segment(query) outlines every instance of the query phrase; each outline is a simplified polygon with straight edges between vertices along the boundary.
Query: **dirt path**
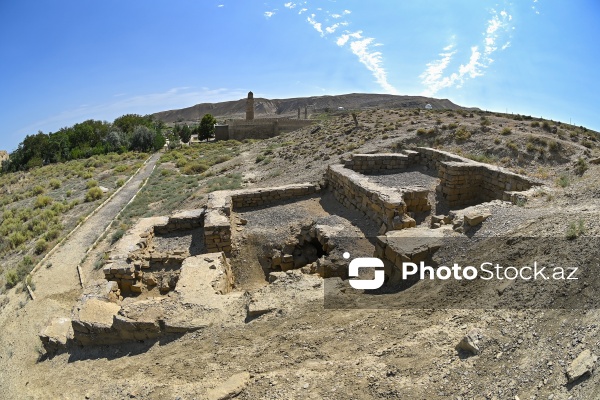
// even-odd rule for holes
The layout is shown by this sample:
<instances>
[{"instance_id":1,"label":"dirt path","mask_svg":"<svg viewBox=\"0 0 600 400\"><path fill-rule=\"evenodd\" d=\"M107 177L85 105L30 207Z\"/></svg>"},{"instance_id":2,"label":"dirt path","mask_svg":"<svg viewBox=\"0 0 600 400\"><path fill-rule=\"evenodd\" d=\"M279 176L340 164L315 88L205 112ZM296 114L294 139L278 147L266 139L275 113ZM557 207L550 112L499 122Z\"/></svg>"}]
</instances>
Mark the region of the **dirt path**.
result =
<instances>
[{"instance_id":1,"label":"dirt path","mask_svg":"<svg viewBox=\"0 0 600 400\"><path fill-rule=\"evenodd\" d=\"M0 332L0 385L4 398L22 398L32 394L27 390L28 378L27 372L35 363L42 348L37 335L51 318L63 316L68 317L74 301L82 293L76 268L85 255L87 250L139 190L141 183L151 174L161 154L155 154L129 182L107 203L84 223L47 261L46 265L51 264L51 268L42 267L32 276L36 287L36 300L26 302L22 293L18 293L14 290L9 291L10 303L0 311L0 324L3 328Z\"/></svg>"}]
</instances>

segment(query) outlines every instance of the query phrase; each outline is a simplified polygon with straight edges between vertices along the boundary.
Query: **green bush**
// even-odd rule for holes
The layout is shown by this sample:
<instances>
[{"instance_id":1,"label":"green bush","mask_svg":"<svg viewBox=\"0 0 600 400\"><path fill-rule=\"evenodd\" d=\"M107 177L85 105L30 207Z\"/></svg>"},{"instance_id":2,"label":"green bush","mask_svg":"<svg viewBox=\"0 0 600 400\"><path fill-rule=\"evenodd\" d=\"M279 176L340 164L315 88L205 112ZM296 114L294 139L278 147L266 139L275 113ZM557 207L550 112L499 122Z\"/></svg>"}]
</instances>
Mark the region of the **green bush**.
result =
<instances>
[{"instance_id":1,"label":"green bush","mask_svg":"<svg viewBox=\"0 0 600 400\"><path fill-rule=\"evenodd\" d=\"M85 201L88 202L94 201L99 199L102 198L103 194L102 190L98 187L93 187L88 190L88 191L85 196Z\"/></svg>"},{"instance_id":2,"label":"green bush","mask_svg":"<svg viewBox=\"0 0 600 400\"><path fill-rule=\"evenodd\" d=\"M33 207L37 209L46 207L51 204L52 204L52 198L48 196L44 195L41 195L36 198L36 200Z\"/></svg>"},{"instance_id":3,"label":"green bush","mask_svg":"<svg viewBox=\"0 0 600 400\"><path fill-rule=\"evenodd\" d=\"M582 175L587 171L588 167L586 160L581 157L580 156L576 163L575 170L575 171L578 175Z\"/></svg>"},{"instance_id":4,"label":"green bush","mask_svg":"<svg viewBox=\"0 0 600 400\"><path fill-rule=\"evenodd\" d=\"M123 179L118 179L115 184L116 187L118 188L124 185L125 184L125 180Z\"/></svg>"},{"instance_id":5,"label":"green bush","mask_svg":"<svg viewBox=\"0 0 600 400\"><path fill-rule=\"evenodd\" d=\"M538 121L534 121L530 123L531 127L539 127L540 125Z\"/></svg>"},{"instance_id":6,"label":"green bush","mask_svg":"<svg viewBox=\"0 0 600 400\"><path fill-rule=\"evenodd\" d=\"M513 132L512 131L509 127L505 127L501 132L502 135L509 135Z\"/></svg>"},{"instance_id":7,"label":"green bush","mask_svg":"<svg viewBox=\"0 0 600 400\"><path fill-rule=\"evenodd\" d=\"M47 250L48 246L48 244L45 239L44 240L43 238L36 241L34 249L35 253L39 255L40 254Z\"/></svg>"},{"instance_id":8,"label":"green bush","mask_svg":"<svg viewBox=\"0 0 600 400\"><path fill-rule=\"evenodd\" d=\"M59 189L61 186L61 181L57 179L51 179L49 183L50 187L53 189Z\"/></svg>"},{"instance_id":9,"label":"green bush","mask_svg":"<svg viewBox=\"0 0 600 400\"><path fill-rule=\"evenodd\" d=\"M38 185L32 189L33 194L36 195L40 195L44 193L45 191L45 190L42 186Z\"/></svg>"},{"instance_id":10,"label":"green bush","mask_svg":"<svg viewBox=\"0 0 600 400\"><path fill-rule=\"evenodd\" d=\"M454 136L457 141L463 141L468 140L471 136L471 132L468 131L465 127L461 126L455 131Z\"/></svg>"},{"instance_id":11,"label":"green bush","mask_svg":"<svg viewBox=\"0 0 600 400\"><path fill-rule=\"evenodd\" d=\"M19 282L19 278L17 273L16 270L12 269L6 273L6 285L9 289L13 287Z\"/></svg>"},{"instance_id":12,"label":"green bush","mask_svg":"<svg viewBox=\"0 0 600 400\"><path fill-rule=\"evenodd\" d=\"M89 189L98 186L98 182L95 180L91 179L86 182L86 187Z\"/></svg>"},{"instance_id":13,"label":"green bush","mask_svg":"<svg viewBox=\"0 0 600 400\"><path fill-rule=\"evenodd\" d=\"M15 249L25 242L26 238L24 234L19 231L11 233L8 237L8 239L11 249Z\"/></svg>"},{"instance_id":14,"label":"green bush","mask_svg":"<svg viewBox=\"0 0 600 400\"><path fill-rule=\"evenodd\" d=\"M198 161L194 161L187 164L183 167L182 171L185 175L189 175L198 174L205 172L209 167L208 165L203 162Z\"/></svg>"},{"instance_id":15,"label":"green bush","mask_svg":"<svg viewBox=\"0 0 600 400\"><path fill-rule=\"evenodd\" d=\"M569 186L570 182L569 176L565 174L561 174L559 178L557 180L557 185L563 188Z\"/></svg>"},{"instance_id":16,"label":"green bush","mask_svg":"<svg viewBox=\"0 0 600 400\"><path fill-rule=\"evenodd\" d=\"M573 221L570 223L568 229L567 227L566 238L569 240L573 240L582 235L586 233L585 224L583 220L584 219L579 219L577 222Z\"/></svg>"}]
</instances>

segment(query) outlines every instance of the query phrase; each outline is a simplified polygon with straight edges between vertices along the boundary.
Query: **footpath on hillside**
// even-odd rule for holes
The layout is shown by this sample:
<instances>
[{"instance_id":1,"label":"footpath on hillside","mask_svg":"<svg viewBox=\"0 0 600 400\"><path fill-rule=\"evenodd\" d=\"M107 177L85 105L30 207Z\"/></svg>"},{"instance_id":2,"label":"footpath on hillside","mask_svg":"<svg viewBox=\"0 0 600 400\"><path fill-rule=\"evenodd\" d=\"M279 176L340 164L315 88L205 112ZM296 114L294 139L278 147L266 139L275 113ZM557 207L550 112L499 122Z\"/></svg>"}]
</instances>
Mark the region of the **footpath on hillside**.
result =
<instances>
[{"instance_id":1,"label":"footpath on hillside","mask_svg":"<svg viewBox=\"0 0 600 400\"><path fill-rule=\"evenodd\" d=\"M48 259L43 265L51 264L51 268L41 267L32 276L36 289L36 300L23 303L22 293L17 293L13 290L9 292L10 302L0 311L0 383L7 398L18 398L29 382L28 370L36 363L41 347L39 342L38 333L49 320L55 317L69 317L73 302L81 293L77 268L88 250L139 190L142 184L151 174L160 156L156 152L133 178L109 201L77 229ZM17 397L9 396L12 392Z\"/></svg>"}]
</instances>

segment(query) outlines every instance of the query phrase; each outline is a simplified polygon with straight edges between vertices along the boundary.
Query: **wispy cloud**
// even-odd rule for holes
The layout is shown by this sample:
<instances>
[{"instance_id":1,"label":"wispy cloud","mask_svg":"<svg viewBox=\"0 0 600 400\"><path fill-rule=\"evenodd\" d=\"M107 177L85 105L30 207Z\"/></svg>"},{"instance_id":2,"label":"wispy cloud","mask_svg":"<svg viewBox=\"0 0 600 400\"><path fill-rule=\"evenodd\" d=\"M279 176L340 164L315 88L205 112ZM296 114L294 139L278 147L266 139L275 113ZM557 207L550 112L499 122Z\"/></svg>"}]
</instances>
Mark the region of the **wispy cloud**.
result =
<instances>
[{"instance_id":1,"label":"wispy cloud","mask_svg":"<svg viewBox=\"0 0 600 400\"><path fill-rule=\"evenodd\" d=\"M220 4L216 7L220 8L224 7L224 4Z\"/></svg>"},{"instance_id":2,"label":"wispy cloud","mask_svg":"<svg viewBox=\"0 0 600 400\"><path fill-rule=\"evenodd\" d=\"M440 90L445 88L452 87L460 88L466 80L476 78L484 75L486 70L494 61L492 55L499 49L504 50L510 46L510 41L506 40L502 45L497 44L507 36L510 31L512 16L503 10L499 12L492 10L492 18L487 21L486 28L483 34L483 43L470 46L470 55L467 63L459 66L457 71L450 74L444 75L444 73L449 66L453 58L458 52L454 43L455 37L451 38L452 44L446 46L440 54L438 59L426 64L426 69L419 77L425 88L422 94L428 96L432 96Z\"/></svg>"},{"instance_id":3,"label":"wispy cloud","mask_svg":"<svg viewBox=\"0 0 600 400\"><path fill-rule=\"evenodd\" d=\"M312 25L315 30L321 34L321 36L324 36L324 33L322 28L322 24L316 21L315 18L316 15L315 14L311 14L311 16L307 17L307 20L310 25Z\"/></svg>"},{"instance_id":4,"label":"wispy cloud","mask_svg":"<svg viewBox=\"0 0 600 400\"><path fill-rule=\"evenodd\" d=\"M275 9L276 10L268 11L264 12L264 16L268 19L275 15L277 10Z\"/></svg>"},{"instance_id":5,"label":"wispy cloud","mask_svg":"<svg viewBox=\"0 0 600 400\"><path fill-rule=\"evenodd\" d=\"M387 72L384 67L384 59L381 51L376 51L375 48L384 44L376 42L375 38L363 36L363 31L359 30L352 32L346 30L334 40L339 47L347 47L372 74L376 81L386 93L397 93L397 91L389 82L387 78ZM311 8L312 13L306 18L306 22L319 33L321 37L328 37L336 33L342 27L350 26L350 22L346 19L353 11L346 9L340 11L334 12L318 7L316 8ZM308 1L300 1L299 3L289 2L283 4L285 8L292 9L299 5L302 7L297 13L300 14L309 11ZM274 13L267 17L273 16Z\"/></svg>"}]
</instances>

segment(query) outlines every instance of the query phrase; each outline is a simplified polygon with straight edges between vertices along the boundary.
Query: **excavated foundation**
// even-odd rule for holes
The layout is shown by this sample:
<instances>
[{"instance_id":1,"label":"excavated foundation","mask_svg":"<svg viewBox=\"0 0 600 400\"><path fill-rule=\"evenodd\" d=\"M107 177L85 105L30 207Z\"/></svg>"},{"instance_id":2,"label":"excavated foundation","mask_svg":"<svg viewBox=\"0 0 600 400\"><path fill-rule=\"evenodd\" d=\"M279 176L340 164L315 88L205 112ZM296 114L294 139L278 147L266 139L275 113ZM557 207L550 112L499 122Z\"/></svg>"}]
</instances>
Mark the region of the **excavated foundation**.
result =
<instances>
[{"instance_id":1,"label":"excavated foundation","mask_svg":"<svg viewBox=\"0 0 600 400\"><path fill-rule=\"evenodd\" d=\"M356 154L343 165L330 165L326 173L325 185L299 184L268 188L214 192L209 195L206 208L179 212L171 216L141 219L113 248L103 269L105 280L89 283L69 317L56 318L39 334L48 352L60 351L73 342L84 345L110 344L124 341L153 339L169 334L190 332L212 323L243 323L263 314L290 306L297 296L322 296L322 278L348 279L348 258L376 256L384 261L386 282L402 285L400 274L402 262L430 260L447 234L459 235L486 219L486 215L463 215L449 211L468 205L492 200L523 201L539 183L501 168L479 163L448 153L426 148L400 154ZM236 274L252 268L261 270L263 284L244 295L244 287L235 288Z\"/></svg>"}]
</instances>

